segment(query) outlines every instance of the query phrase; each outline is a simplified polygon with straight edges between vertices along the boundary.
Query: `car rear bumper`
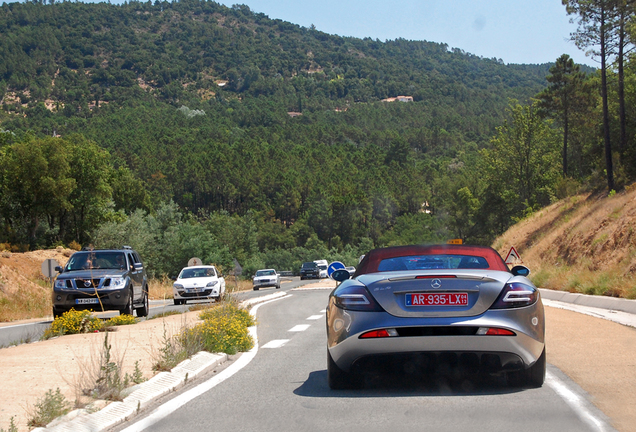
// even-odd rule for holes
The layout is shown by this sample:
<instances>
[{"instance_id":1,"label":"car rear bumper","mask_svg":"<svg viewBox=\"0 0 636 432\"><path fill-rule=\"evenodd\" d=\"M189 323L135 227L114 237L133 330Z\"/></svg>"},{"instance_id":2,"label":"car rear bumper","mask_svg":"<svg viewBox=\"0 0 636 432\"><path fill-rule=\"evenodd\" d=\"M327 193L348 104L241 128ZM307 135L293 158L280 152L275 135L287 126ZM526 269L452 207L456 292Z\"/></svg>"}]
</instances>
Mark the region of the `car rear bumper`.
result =
<instances>
[{"instance_id":1,"label":"car rear bumper","mask_svg":"<svg viewBox=\"0 0 636 432\"><path fill-rule=\"evenodd\" d=\"M354 363L365 363L368 359L390 356L431 354L438 358L440 354L452 354L458 357L475 354L480 362L491 363L489 354L497 355L502 368L527 368L536 362L544 348L544 324L543 305L539 302L534 305L525 308L502 310L488 310L484 314L473 317L433 318L399 318L384 312L367 312L345 311L330 303L327 313L328 348L331 356L338 367L345 371L349 371ZM368 331L381 329L396 329L399 335L391 337L362 339L360 335ZM514 331L515 336L493 336L476 334L477 328L491 328L494 327Z\"/></svg>"}]
</instances>

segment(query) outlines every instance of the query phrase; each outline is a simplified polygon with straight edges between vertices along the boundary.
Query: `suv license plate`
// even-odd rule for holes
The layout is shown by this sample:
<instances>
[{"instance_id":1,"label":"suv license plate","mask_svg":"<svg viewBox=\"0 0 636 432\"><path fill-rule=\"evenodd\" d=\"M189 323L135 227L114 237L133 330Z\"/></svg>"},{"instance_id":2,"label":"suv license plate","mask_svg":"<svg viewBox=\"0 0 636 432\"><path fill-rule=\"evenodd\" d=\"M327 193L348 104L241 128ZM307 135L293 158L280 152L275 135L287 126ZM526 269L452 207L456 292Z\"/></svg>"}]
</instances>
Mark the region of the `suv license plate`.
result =
<instances>
[{"instance_id":1,"label":"suv license plate","mask_svg":"<svg viewBox=\"0 0 636 432\"><path fill-rule=\"evenodd\" d=\"M95 304L99 303L99 300L96 298L80 298L75 300L75 304Z\"/></svg>"},{"instance_id":2,"label":"suv license plate","mask_svg":"<svg viewBox=\"0 0 636 432\"><path fill-rule=\"evenodd\" d=\"M412 293L410 294L406 294L405 301L406 306L464 306L468 305L468 293Z\"/></svg>"}]
</instances>

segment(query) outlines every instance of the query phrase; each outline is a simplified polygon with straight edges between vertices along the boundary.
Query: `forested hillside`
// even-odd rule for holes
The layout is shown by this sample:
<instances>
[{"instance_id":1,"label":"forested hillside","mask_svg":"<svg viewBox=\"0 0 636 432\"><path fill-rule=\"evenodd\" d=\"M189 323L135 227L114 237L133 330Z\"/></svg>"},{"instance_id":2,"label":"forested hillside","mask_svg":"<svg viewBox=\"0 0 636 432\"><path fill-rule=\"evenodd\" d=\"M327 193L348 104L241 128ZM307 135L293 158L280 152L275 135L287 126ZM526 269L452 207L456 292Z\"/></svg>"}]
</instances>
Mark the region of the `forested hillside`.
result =
<instances>
[{"instance_id":1,"label":"forested hillside","mask_svg":"<svg viewBox=\"0 0 636 432\"><path fill-rule=\"evenodd\" d=\"M226 7L209 0L184 0L171 2L131 2L124 4L65 2L3 4L0 8L0 230L0 241L13 248L92 243L100 247L130 243L151 259L157 274L172 272L193 254L231 267L234 259L247 268L268 264L291 269L301 260L332 256L351 261L372 246L463 238L467 242L488 244L517 219L582 183L592 181L602 164L595 127L590 121L597 100L594 71L585 70L587 103L578 110L580 122L571 127L571 173L563 179L560 155L561 130L547 104L530 100L545 90L555 65L507 65L496 59L484 59L441 44L420 41L343 38L253 13L247 6ZM385 100L401 96L406 102ZM529 130L530 139L518 138Z\"/></svg>"}]
</instances>

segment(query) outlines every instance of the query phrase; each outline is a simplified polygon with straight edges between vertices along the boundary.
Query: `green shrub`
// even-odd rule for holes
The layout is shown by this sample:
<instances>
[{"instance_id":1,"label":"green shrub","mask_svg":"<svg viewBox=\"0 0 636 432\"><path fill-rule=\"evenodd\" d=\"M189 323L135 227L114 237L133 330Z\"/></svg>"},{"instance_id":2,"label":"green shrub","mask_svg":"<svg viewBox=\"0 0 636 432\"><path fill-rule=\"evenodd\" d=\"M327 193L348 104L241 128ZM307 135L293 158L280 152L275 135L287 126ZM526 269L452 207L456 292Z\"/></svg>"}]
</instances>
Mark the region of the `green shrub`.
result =
<instances>
[{"instance_id":1,"label":"green shrub","mask_svg":"<svg viewBox=\"0 0 636 432\"><path fill-rule=\"evenodd\" d=\"M70 411L70 405L58 387L54 394L53 390L48 390L42 399L38 399L34 407L26 410L28 411L28 426L33 427L43 427L56 418L66 414Z\"/></svg>"},{"instance_id":2,"label":"green shrub","mask_svg":"<svg viewBox=\"0 0 636 432\"><path fill-rule=\"evenodd\" d=\"M152 366L153 371L169 371L182 361L186 359L197 351L191 353L182 343L183 342L182 338L169 337L164 326L163 345L159 350L159 357Z\"/></svg>"},{"instance_id":3,"label":"green shrub","mask_svg":"<svg viewBox=\"0 0 636 432\"><path fill-rule=\"evenodd\" d=\"M42 337L43 340L58 336L69 334L73 334L97 332L101 330L103 326L102 322L99 318L92 316L92 312L87 310L79 311L72 309L63 314L62 316L55 318L51 325L44 333Z\"/></svg>"},{"instance_id":4,"label":"green shrub","mask_svg":"<svg viewBox=\"0 0 636 432\"><path fill-rule=\"evenodd\" d=\"M9 427L6 431L6 432L19 432L19 431L16 424L15 423L15 419L13 416L10 418L10 422ZM4 428L0 428L0 432L5 432Z\"/></svg>"},{"instance_id":5,"label":"green shrub","mask_svg":"<svg viewBox=\"0 0 636 432\"><path fill-rule=\"evenodd\" d=\"M248 331L248 327L255 325L255 321L247 310L241 309L231 300L221 306L209 308L201 312L199 317L204 321L191 328L182 329L175 337L168 337L164 331L163 347L159 350L159 359L153 364L153 370L160 371L166 371L170 370L182 361L203 350L214 353L223 353L232 354L247 351L254 346L254 342Z\"/></svg>"},{"instance_id":6,"label":"green shrub","mask_svg":"<svg viewBox=\"0 0 636 432\"><path fill-rule=\"evenodd\" d=\"M105 327L114 326L129 325L137 323L139 320L132 315L126 314L122 314L124 315L119 315L111 318L103 324Z\"/></svg>"},{"instance_id":7,"label":"green shrub","mask_svg":"<svg viewBox=\"0 0 636 432\"><path fill-rule=\"evenodd\" d=\"M229 354L234 354L237 352L247 351L253 347L254 343L248 331L248 327L254 325L254 321L247 310L241 309L232 303L228 303L220 307L210 309L202 312L200 316L204 321L190 329L183 330L181 337L187 340L198 340L204 350L211 352L221 352Z\"/></svg>"}]
</instances>

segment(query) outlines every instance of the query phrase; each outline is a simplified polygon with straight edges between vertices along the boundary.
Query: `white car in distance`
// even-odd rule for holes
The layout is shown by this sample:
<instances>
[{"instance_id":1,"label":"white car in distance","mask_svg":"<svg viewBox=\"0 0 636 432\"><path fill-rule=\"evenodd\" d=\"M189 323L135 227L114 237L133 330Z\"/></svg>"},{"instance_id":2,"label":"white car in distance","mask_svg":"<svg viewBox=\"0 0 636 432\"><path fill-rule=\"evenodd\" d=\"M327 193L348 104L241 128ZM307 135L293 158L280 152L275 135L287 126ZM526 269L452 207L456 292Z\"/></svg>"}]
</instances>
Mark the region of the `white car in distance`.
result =
<instances>
[{"instance_id":1,"label":"white car in distance","mask_svg":"<svg viewBox=\"0 0 636 432\"><path fill-rule=\"evenodd\" d=\"M258 290L263 287L274 287L279 290L281 285L280 274L277 273L275 269L262 269L258 270L253 278L253 290Z\"/></svg>"},{"instance_id":2,"label":"white car in distance","mask_svg":"<svg viewBox=\"0 0 636 432\"><path fill-rule=\"evenodd\" d=\"M319 271L319 277L320 279L327 278L328 276L328 264L327 260L315 260L314 262L318 265Z\"/></svg>"},{"instance_id":3,"label":"white car in distance","mask_svg":"<svg viewBox=\"0 0 636 432\"><path fill-rule=\"evenodd\" d=\"M220 275L215 267L211 265L202 265L183 268L173 285L174 303L176 305L184 304L189 300L213 299L217 302L221 300L225 292L225 279Z\"/></svg>"}]
</instances>

